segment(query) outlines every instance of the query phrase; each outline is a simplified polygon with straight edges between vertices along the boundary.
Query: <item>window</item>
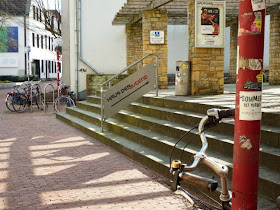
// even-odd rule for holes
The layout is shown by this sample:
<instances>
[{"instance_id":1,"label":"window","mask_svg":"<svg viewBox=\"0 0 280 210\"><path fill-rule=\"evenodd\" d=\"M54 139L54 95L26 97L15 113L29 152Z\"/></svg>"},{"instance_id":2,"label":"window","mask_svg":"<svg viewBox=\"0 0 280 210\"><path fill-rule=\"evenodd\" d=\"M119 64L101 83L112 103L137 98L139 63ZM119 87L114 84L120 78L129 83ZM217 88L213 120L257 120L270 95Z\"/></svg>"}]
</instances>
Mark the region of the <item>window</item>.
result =
<instances>
[{"instance_id":1,"label":"window","mask_svg":"<svg viewBox=\"0 0 280 210\"><path fill-rule=\"evenodd\" d=\"M48 64L46 60L45 63L45 70L47 76L48 67Z\"/></svg>"},{"instance_id":2,"label":"window","mask_svg":"<svg viewBox=\"0 0 280 210\"><path fill-rule=\"evenodd\" d=\"M47 46L48 40L47 36L45 36L45 37L45 49L48 49L48 44Z\"/></svg>"},{"instance_id":3,"label":"window","mask_svg":"<svg viewBox=\"0 0 280 210\"><path fill-rule=\"evenodd\" d=\"M44 43L43 35L41 35L41 46L42 50L44 48L43 41Z\"/></svg>"},{"instance_id":4,"label":"window","mask_svg":"<svg viewBox=\"0 0 280 210\"><path fill-rule=\"evenodd\" d=\"M38 34L37 36L37 48L39 48L40 43L40 39Z\"/></svg>"},{"instance_id":5,"label":"window","mask_svg":"<svg viewBox=\"0 0 280 210\"><path fill-rule=\"evenodd\" d=\"M51 40L51 50L54 51L53 43L54 39L53 37Z\"/></svg>"},{"instance_id":6,"label":"window","mask_svg":"<svg viewBox=\"0 0 280 210\"><path fill-rule=\"evenodd\" d=\"M37 6L36 8L36 19L38 22L39 18L39 10Z\"/></svg>"},{"instance_id":7,"label":"window","mask_svg":"<svg viewBox=\"0 0 280 210\"><path fill-rule=\"evenodd\" d=\"M51 38L49 36L49 44L48 48L50 51L51 47Z\"/></svg>"},{"instance_id":8,"label":"window","mask_svg":"<svg viewBox=\"0 0 280 210\"><path fill-rule=\"evenodd\" d=\"M43 74L44 70L44 62L45 61L41 60L41 71Z\"/></svg>"},{"instance_id":9,"label":"window","mask_svg":"<svg viewBox=\"0 0 280 210\"><path fill-rule=\"evenodd\" d=\"M55 66L55 73L57 73L57 64L58 63L54 62Z\"/></svg>"},{"instance_id":10,"label":"window","mask_svg":"<svg viewBox=\"0 0 280 210\"><path fill-rule=\"evenodd\" d=\"M52 16L51 19L51 28L54 29L54 16Z\"/></svg>"},{"instance_id":11,"label":"window","mask_svg":"<svg viewBox=\"0 0 280 210\"><path fill-rule=\"evenodd\" d=\"M36 13L35 15L36 11L35 6L33 6L33 18L35 21L36 15Z\"/></svg>"},{"instance_id":12,"label":"window","mask_svg":"<svg viewBox=\"0 0 280 210\"><path fill-rule=\"evenodd\" d=\"M35 35L36 34L32 33L32 46L35 47Z\"/></svg>"},{"instance_id":13,"label":"window","mask_svg":"<svg viewBox=\"0 0 280 210\"><path fill-rule=\"evenodd\" d=\"M39 19L41 23L42 21L42 10L40 8L39 13Z\"/></svg>"},{"instance_id":14,"label":"window","mask_svg":"<svg viewBox=\"0 0 280 210\"><path fill-rule=\"evenodd\" d=\"M50 61L48 61L49 73L51 73L51 66Z\"/></svg>"}]
</instances>

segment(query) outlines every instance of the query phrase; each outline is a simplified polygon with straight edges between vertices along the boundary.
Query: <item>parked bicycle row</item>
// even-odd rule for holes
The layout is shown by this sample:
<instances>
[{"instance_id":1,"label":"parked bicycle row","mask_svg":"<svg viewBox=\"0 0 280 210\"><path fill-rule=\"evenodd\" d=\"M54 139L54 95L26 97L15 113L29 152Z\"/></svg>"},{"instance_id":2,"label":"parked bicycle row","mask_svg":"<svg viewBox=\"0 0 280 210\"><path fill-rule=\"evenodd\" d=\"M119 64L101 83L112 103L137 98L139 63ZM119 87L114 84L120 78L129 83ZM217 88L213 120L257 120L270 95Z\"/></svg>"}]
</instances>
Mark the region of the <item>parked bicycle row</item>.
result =
<instances>
[{"instance_id":1,"label":"parked bicycle row","mask_svg":"<svg viewBox=\"0 0 280 210\"><path fill-rule=\"evenodd\" d=\"M46 87L51 84L46 85L44 89L44 94L41 90L41 86L40 85L41 81L37 82L30 81L26 81L20 85L15 86L13 90L7 93L5 100L6 106L11 112L16 112L21 113L26 111L26 109L32 111L33 105L39 110L46 110L48 107L47 99L46 101L45 96ZM56 99L52 101L54 110L57 112L65 111L67 107L75 106L76 103L74 91L69 92L68 90L70 86L66 85L60 80L59 91L59 95ZM53 89L53 95L54 93L54 87L51 85Z\"/></svg>"}]
</instances>

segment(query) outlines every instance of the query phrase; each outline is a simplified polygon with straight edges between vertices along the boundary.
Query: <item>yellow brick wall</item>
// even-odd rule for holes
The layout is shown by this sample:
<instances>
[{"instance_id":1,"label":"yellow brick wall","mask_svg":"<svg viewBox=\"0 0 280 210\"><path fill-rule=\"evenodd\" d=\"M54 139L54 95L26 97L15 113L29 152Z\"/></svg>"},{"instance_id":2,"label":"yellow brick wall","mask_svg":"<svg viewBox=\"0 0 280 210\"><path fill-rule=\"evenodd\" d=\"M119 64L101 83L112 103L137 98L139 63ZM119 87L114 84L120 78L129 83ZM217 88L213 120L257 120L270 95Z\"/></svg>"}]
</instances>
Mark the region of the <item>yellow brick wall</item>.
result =
<instances>
[{"instance_id":1,"label":"yellow brick wall","mask_svg":"<svg viewBox=\"0 0 280 210\"><path fill-rule=\"evenodd\" d=\"M145 10L144 9L142 17L143 31L142 37L143 35L143 55L154 53L158 54L159 57L158 62L158 70L159 88L162 89L166 89L168 84L167 73L167 11L164 9L154 9L152 10ZM154 45L150 44L150 30L164 30L165 32L165 43L162 45ZM145 59L143 63L147 64L154 60L156 58L152 57L148 59Z\"/></svg>"},{"instance_id":2,"label":"yellow brick wall","mask_svg":"<svg viewBox=\"0 0 280 210\"><path fill-rule=\"evenodd\" d=\"M280 85L280 26L279 28L280 22L280 17L279 4L277 7L277 5L271 9L270 13L269 11L270 17L270 51L269 70L269 84L272 85Z\"/></svg>"},{"instance_id":3,"label":"yellow brick wall","mask_svg":"<svg viewBox=\"0 0 280 210\"><path fill-rule=\"evenodd\" d=\"M134 24L127 24L126 27L126 39L127 59L127 66L142 58L143 56L143 49L142 30L142 23L136 23ZM128 74L130 74L137 70L137 65L128 70ZM143 64L140 64L140 68L142 65Z\"/></svg>"},{"instance_id":4,"label":"yellow brick wall","mask_svg":"<svg viewBox=\"0 0 280 210\"><path fill-rule=\"evenodd\" d=\"M188 0L188 26L189 48L188 50L189 60L191 63L191 95L201 95L222 94L224 89L224 49L216 48L195 48L195 13L194 9L195 5L195 0Z\"/></svg>"},{"instance_id":5,"label":"yellow brick wall","mask_svg":"<svg viewBox=\"0 0 280 210\"><path fill-rule=\"evenodd\" d=\"M236 22L233 22L230 27L230 82L235 83L236 81L236 72L237 54L237 44L238 36L237 38L238 30L238 24L236 19Z\"/></svg>"}]
</instances>

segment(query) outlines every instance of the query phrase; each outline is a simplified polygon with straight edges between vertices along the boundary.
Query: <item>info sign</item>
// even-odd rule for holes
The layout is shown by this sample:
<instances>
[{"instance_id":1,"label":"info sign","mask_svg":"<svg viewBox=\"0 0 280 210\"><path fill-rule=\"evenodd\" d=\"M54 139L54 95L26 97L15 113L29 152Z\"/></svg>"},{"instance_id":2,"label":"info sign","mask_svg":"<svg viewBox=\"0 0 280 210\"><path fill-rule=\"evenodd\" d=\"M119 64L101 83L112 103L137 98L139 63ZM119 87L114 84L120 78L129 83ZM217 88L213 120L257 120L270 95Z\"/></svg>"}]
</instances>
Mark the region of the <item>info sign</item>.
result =
<instances>
[{"instance_id":1,"label":"info sign","mask_svg":"<svg viewBox=\"0 0 280 210\"><path fill-rule=\"evenodd\" d=\"M137 71L120 82L113 86L105 92L103 100L104 110L104 120L109 118L118 112L123 109L131 103L135 101L142 96L155 88L156 82L156 74L157 68L156 63L150 63L141 69Z\"/></svg>"},{"instance_id":2,"label":"info sign","mask_svg":"<svg viewBox=\"0 0 280 210\"><path fill-rule=\"evenodd\" d=\"M151 30L150 33L150 44L164 44L164 31L159 31Z\"/></svg>"},{"instance_id":3,"label":"info sign","mask_svg":"<svg viewBox=\"0 0 280 210\"><path fill-rule=\"evenodd\" d=\"M224 48L225 36L225 1L212 1L196 0L195 5L195 47L202 48Z\"/></svg>"}]
</instances>

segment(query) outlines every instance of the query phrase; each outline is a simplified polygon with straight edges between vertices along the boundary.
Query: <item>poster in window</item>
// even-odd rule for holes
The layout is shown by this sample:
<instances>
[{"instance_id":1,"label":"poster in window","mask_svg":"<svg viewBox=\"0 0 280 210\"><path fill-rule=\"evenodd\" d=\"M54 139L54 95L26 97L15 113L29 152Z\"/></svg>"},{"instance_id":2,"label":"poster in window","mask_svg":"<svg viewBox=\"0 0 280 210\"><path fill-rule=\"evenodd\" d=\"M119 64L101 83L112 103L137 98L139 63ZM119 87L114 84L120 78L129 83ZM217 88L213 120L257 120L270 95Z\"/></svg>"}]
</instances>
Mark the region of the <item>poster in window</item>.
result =
<instances>
[{"instance_id":1,"label":"poster in window","mask_svg":"<svg viewBox=\"0 0 280 210\"><path fill-rule=\"evenodd\" d=\"M195 47L208 48L224 48L225 18L225 1L212 1L196 0L195 11Z\"/></svg>"}]
</instances>

